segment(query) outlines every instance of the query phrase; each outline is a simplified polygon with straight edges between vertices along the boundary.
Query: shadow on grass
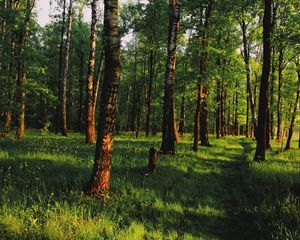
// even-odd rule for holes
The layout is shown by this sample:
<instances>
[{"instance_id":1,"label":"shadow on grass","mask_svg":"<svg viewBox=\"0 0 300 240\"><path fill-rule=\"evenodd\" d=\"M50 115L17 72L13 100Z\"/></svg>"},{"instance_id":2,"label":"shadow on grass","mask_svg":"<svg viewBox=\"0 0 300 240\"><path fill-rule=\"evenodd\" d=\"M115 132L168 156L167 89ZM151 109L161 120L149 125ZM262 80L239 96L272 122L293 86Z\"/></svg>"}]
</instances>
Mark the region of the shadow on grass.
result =
<instances>
[{"instance_id":1,"label":"shadow on grass","mask_svg":"<svg viewBox=\"0 0 300 240\"><path fill-rule=\"evenodd\" d=\"M126 228L133 221L143 222L148 229L162 229L165 234L175 230L181 235L188 233L195 237L208 236L215 236L218 232L223 218L221 209L216 196L220 176L215 173L199 173L190 168L184 171L174 167L164 166L159 167L156 175L145 175L146 171L143 161L135 160L132 165L126 161L119 161L118 165L114 165L112 169L112 178L111 183L112 199L106 203L97 203L88 197L82 202L81 189L89 178L91 168L85 164L80 164L76 167L73 163L53 161L45 159L21 157L17 159L1 159L0 164L0 204L12 207L22 205L24 209L29 209L34 205L38 205L41 209L46 209L57 202L61 203L66 202L71 205L84 204L91 210L92 215L99 211L117 221L120 228ZM119 149L119 153L123 152Z\"/></svg>"}]
</instances>

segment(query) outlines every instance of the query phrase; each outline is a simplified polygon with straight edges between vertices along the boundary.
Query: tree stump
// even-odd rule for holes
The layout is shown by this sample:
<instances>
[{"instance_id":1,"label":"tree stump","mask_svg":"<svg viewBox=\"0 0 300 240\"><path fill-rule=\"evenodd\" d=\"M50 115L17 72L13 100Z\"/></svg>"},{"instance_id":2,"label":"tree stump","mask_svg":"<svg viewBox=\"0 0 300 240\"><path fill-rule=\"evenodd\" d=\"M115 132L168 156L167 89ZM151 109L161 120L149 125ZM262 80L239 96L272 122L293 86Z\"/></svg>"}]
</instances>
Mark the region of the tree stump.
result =
<instances>
[{"instance_id":1,"label":"tree stump","mask_svg":"<svg viewBox=\"0 0 300 240\"><path fill-rule=\"evenodd\" d=\"M148 172L153 174L154 173L156 172L156 166L157 154L157 150L155 148L151 147L149 151L149 159L148 168Z\"/></svg>"}]
</instances>

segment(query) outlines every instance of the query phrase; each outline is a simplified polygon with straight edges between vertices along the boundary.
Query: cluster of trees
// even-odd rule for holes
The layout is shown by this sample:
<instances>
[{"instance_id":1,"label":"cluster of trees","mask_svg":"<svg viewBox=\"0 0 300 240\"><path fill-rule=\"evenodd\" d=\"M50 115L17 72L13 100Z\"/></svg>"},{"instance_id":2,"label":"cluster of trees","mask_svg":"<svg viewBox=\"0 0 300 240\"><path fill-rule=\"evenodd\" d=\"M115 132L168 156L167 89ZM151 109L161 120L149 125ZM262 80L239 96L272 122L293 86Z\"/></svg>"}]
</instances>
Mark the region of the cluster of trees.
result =
<instances>
[{"instance_id":1,"label":"cluster of trees","mask_svg":"<svg viewBox=\"0 0 300 240\"><path fill-rule=\"evenodd\" d=\"M98 116L98 132L95 161L89 190L95 194L109 188L109 177L114 131L133 131L137 139L143 132L147 136L162 132L161 152L166 153L175 153L175 144L184 133L193 132L193 150L198 152L198 146L209 146L209 133L215 133L218 139L227 135L241 135L258 140L255 160L265 160L265 148L270 148L270 139L275 138L282 143L287 135L285 148L289 150L294 128L297 121L297 110L299 106L300 64L300 2L296 0L235 1L225 0L192 0L186 1L168 0L129 1L120 7L117 0L104 0L104 10L100 0L52 0L52 22L42 28L38 25L34 11L35 0L0 0L0 97L1 133L6 134L15 126L17 139L24 137L25 125L29 128L48 128L67 137L68 130L85 132L87 144L95 143L96 116ZM83 13L87 4L91 9L91 23L84 22Z\"/></svg>"}]
</instances>

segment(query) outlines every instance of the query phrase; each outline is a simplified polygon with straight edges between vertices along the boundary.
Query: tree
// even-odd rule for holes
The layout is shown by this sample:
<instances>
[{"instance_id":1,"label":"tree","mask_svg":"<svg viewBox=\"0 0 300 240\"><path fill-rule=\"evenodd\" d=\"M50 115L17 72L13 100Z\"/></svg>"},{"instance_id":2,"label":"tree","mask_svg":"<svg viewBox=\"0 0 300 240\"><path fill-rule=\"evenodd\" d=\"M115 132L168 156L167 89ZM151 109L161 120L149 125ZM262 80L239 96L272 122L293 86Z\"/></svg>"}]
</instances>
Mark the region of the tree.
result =
<instances>
[{"instance_id":1,"label":"tree","mask_svg":"<svg viewBox=\"0 0 300 240\"><path fill-rule=\"evenodd\" d=\"M293 134L293 130L296 118L296 115L299 101L300 95L300 66L298 62L297 64L297 68L298 84L296 96L296 98L293 110L291 119L289 128L287 141L286 143L285 150L291 149L290 148L290 144Z\"/></svg>"},{"instance_id":2,"label":"tree","mask_svg":"<svg viewBox=\"0 0 300 240\"><path fill-rule=\"evenodd\" d=\"M120 45L118 4L118 0L104 0L105 7L104 12L104 42L105 66L103 87L101 97L98 134L94 163L93 167L88 192L97 196L102 196L109 190L110 182L110 174L113 145L113 138L115 126L117 102L119 89L120 77Z\"/></svg>"},{"instance_id":3,"label":"tree","mask_svg":"<svg viewBox=\"0 0 300 240\"><path fill-rule=\"evenodd\" d=\"M272 1L270 0L264 0L264 7L263 30L263 66L261 80L259 100L258 126L256 135L257 137L257 142L256 151L254 159L256 161L265 161L266 137L266 123L267 117L268 97L269 79L271 63L271 23Z\"/></svg>"},{"instance_id":4,"label":"tree","mask_svg":"<svg viewBox=\"0 0 300 240\"><path fill-rule=\"evenodd\" d=\"M97 35L96 29L97 19L97 14L96 9L97 11L98 0L93 0L91 4L92 8L92 20L91 24L90 43L90 54L89 59L88 72L86 90L86 143L90 144L94 144L95 142L95 118L94 105L97 103L94 101L95 95L94 88L94 80L95 58L96 45Z\"/></svg>"},{"instance_id":5,"label":"tree","mask_svg":"<svg viewBox=\"0 0 300 240\"><path fill-rule=\"evenodd\" d=\"M164 92L163 120L162 131L162 140L161 151L164 153L175 153L175 143L176 139L175 132L176 131L174 121L175 123L174 100L174 82L175 78L176 58L176 43L179 29L180 11L180 5L181 5L179 0L169 0L169 23L168 46L168 55L166 69L166 74Z\"/></svg>"},{"instance_id":6,"label":"tree","mask_svg":"<svg viewBox=\"0 0 300 240\"><path fill-rule=\"evenodd\" d=\"M25 107L24 96L25 98L24 84L26 80L26 58L25 54L27 42L28 32L28 25L30 21L31 14L35 4L35 0L27 0L27 4L26 11L24 19L21 23L18 35L18 39L17 68L17 97L18 107L17 124L16 139L22 139L25 134Z\"/></svg>"},{"instance_id":7,"label":"tree","mask_svg":"<svg viewBox=\"0 0 300 240\"><path fill-rule=\"evenodd\" d=\"M67 29L65 46L64 53L63 69L61 85L60 104L60 119L61 133L63 136L67 136L67 83L69 67L69 57L70 51L71 33L72 29L73 13L73 0L70 0L69 4L68 15L68 21L67 19L68 24Z\"/></svg>"},{"instance_id":8,"label":"tree","mask_svg":"<svg viewBox=\"0 0 300 240\"><path fill-rule=\"evenodd\" d=\"M63 64L63 56L64 42L65 28L66 8L66 0L63 0L62 20L61 24L60 35L59 57L58 65L59 63L58 69L57 88L58 94L58 98L60 98L62 93L61 85L62 85ZM56 114L55 125L55 132L57 133L59 132L60 116L60 102L57 102Z\"/></svg>"}]
</instances>

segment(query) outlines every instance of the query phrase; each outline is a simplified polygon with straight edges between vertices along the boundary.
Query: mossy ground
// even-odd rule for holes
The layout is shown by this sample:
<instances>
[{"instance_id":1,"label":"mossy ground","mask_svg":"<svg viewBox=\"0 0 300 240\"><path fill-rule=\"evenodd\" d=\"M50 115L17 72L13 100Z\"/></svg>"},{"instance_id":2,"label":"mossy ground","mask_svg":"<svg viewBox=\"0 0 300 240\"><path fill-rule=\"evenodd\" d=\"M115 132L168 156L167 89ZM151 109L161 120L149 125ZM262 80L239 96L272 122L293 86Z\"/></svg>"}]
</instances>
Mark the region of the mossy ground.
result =
<instances>
[{"instance_id":1,"label":"mossy ground","mask_svg":"<svg viewBox=\"0 0 300 240\"><path fill-rule=\"evenodd\" d=\"M267 153L268 161L261 163L252 162L255 142L241 137L227 137L221 140L210 136L211 148L200 147L198 154L193 152L191 135L185 136L177 147L175 156L158 155L158 169L155 175L146 174L149 147L160 148L160 137L135 139L132 134L123 134L116 136L113 155L110 198L103 202L83 194L82 190L90 176L95 146L84 145L84 136L79 134L70 134L68 138L52 134L43 135L33 130L23 141L15 142L12 137L0 138L0 239L148 239L299 239L300 214L299 195L300 173L300 150L292 150L280 153L278 144L272 142L273 150ZM291 146L296 148L296 142Z\"/></svg>"}]
</instances>

